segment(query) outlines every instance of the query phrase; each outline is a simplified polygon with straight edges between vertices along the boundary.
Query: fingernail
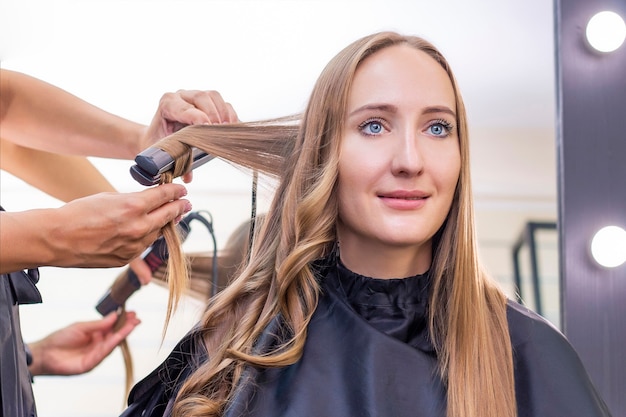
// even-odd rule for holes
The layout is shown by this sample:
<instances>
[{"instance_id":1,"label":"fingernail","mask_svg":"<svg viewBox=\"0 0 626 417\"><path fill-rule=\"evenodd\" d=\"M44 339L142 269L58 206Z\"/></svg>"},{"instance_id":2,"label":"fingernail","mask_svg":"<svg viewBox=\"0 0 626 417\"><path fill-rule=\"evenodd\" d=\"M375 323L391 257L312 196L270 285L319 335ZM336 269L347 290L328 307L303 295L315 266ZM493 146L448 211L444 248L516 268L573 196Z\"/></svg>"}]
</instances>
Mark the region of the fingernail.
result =
<instances>
[{"instance_id":1,"label":"fingernail","mask_svg":"<svg viewBox=\"0 0 626 417\"><path fill-rule=\"evenodd\" d=\"M186 202L184 209L185 214L186 213L192 210L192 204L190 202Z\"/></svg>"}]
</instances>

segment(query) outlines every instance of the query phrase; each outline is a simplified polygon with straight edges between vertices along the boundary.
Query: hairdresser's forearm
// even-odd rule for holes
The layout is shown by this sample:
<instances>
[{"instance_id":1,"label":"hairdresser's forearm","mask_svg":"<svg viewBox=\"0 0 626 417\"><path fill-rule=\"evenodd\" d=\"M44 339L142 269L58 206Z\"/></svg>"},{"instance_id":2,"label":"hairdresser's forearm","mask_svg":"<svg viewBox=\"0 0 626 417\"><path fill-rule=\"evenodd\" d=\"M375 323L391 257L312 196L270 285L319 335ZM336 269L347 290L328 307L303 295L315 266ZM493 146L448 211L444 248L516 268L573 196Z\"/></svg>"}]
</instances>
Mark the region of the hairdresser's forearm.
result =
<instances>
[{"instance_id":1,"label":"hairdresser's forearm","mask_svg":"<svg viewBox=\"0 0 626 417\"><path fill-rule=\"evenodd\" d=\"M97 168L86 157L71 155L64 155L52 153L21 146L9 141L0 138L0 168L12 174L42 191L62 201L66 202L92 194L115 191L114 187L110 184Z\"/></svg>"},{"instance_id":2,"label":"hairdresser's forearm","mask_svg":"<svg viewBox=\"0 0 626 417\"><path fill-rule=\"evenodd\" d=\"M19 212L0 212L0 273L12 272L44 265L61 265L59 253L53 246L54 242L49 238L52 234L52 229L59 220L56 215L57 209L38 209Z\"/></svg>"},{"instance_id":3,"label":"hairdresser's forearm","mask_svg":"<svg viewBox=\"0 0 626 417\"><path fill-rule=\"evenodd\" d=\"M57 153L63 153L125 159L133 159L141 150L141 138L148 127L109 113L55 86L21 73L6 70L2 70L1 83L0 114L3 138L22 145Z\"/></svg>"},{"instance_id":4,"label":"hairdresser's forearm","mask_svg":"<svg viewBox=\"0 0 626 417\"><path fill-rule=\"evenodd\" d=\"M93 228L101 227L93 223L98 223L99 219L95 215L93 219L76 218L77 213L71 210L66 210L65 206L58 208L36 209L17 212L0 212L0 273L6 273L43 266L74 267L121 266L124 262L117 262L103 261L94 250L90 252L94 242L85 240L85 235L89 233L93 234L93 230L88 230L83 233L80 229L81 225L86 224ZM101 240L106 241L107 237L103 235Z\"/></svg>"}]
</instances>

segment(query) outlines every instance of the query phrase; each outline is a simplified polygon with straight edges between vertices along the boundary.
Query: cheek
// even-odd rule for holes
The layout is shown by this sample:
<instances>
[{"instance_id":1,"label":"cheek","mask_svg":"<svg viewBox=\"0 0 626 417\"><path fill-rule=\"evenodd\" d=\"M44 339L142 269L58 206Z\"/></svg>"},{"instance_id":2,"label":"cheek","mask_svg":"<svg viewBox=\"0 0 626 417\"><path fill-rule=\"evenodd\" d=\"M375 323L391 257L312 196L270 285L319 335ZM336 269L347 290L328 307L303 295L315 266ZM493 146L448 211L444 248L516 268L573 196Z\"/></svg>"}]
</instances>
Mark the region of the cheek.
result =
<instances>
[{"instance_id":1,"label":"cheek","mask_svg":"<svg viewBox=\"0 0 626 417\"><path fill-rule=\"evenodd\" d=\"M374 181L376 177L380 176L382 170L386 168L387 155L383 149L379 146L374 146L358 137L347 135L344 139L342 144L338 167L340 180L343 180L344 184L348 184L356 186L363 185L369 181Z\"/></svg>"},{"instance_id":2,"label":"cheek","mask_svg":"<svg viewBox=\"0 0 626 417\"><path fill-rule=\"evenodd\" d=\"M362 154L359 151L358 147L352 146L349 138L344 138L340 150L340 154L338 166L338 177L339 195L344 194L350 190L355 184L359 177L359 173L363 171L364 164L361 163L364 159Z\"/></svg>"},{"instance_id":3,"label":"cheek","mask_svg":"<svg viewBox=\"0 0 626 417\"><path fill-rule=\"evenodd\" d=\"M446 179L447 185L451 194L453 194L456 189L460 176L460 168L461 170L460 157L455 164L451 165L449 170L444 174L444 178Z\"/></svg>"},{"instance_id":4,"label":"cheek","mask_svg":"<svg viewBox=\"0 0 626 417\"><path fill-rule=\"evenodd\" d=\"M439 189L447 193L453 194L456 188L460 176L461 164L459 152L451 152L446 158L438 158L439 163L432 167ZM446 161L445 164L441 162Z\"/></svg>"},{"instance_id":5,"label":"cheek","mask_svg":"<svg viewBox=\"0 0 626 417\"><path fill-rule=\"evenodd\" d=\"M344 148L342 151L338 166L337 197L338 197L339 217L345 220L346 216L351 217L350 213L357 211L364 191L368 188L367 184L368 178L368 165L361 163L363 159L361 154Z\"/></svg>"},{"instance_id":6,"label":"cheek","mask_svg":"<svg viewBox=\"0 0 626 417\"><path fill-rule=\"evenodd\" d=\"M359 186L357 182L358 180L358 173L355 168L355 164L345 164L340 162L338 172L337 191L339 207L345 206L345 203L354 199L351 196L355 193L355 191Z\"/></svg>"}]
</instances>

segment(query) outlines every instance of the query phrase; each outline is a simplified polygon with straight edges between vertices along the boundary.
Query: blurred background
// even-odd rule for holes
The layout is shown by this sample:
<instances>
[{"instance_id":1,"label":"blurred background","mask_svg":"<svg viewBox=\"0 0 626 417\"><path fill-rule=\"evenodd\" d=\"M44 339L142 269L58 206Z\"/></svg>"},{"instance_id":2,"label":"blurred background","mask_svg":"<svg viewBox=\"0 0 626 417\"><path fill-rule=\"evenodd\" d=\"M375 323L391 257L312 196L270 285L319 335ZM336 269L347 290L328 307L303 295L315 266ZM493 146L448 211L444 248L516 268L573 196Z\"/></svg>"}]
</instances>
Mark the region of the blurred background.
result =
<instances>
[{"instance_id":1,"label":"blurred background","mask_svg":"<svg viewBox=\"0 0 626 417\"><path fill-rule=\"evenodd\" d=\"M218 90L245 121L302 112L315 79L329 59L355 38L377 31L390 30L423 36L434 43L450 61L459 83L469 114L473 182L480 253L487 268L511 296L516 298L514 262L517 258L523 300L531 309L538 306L531 284L532 254L537 254L534 265L541 276L541 313L558 327L559 313L557 232L549 228L536 228L536 251L531 254L524 233L533 224L553 224L557 217L553 1L545 0L382 0L378 1L316 0L200 0L0 0L0 65L50 82L110 112L148 125L163 93L180 89ZM99 318L95 305L123 268L90 270L41 268L40 289L45 303L20 307L25 341L34 340L75 321ZM100 417L120 414L124 401L124 374L121 353L117 350L90 374L72 377L36 377L34 388L40 417ZM205 304L187 297L162 338L168 291L151 283L129 298L127 309L136 311L143 322L129 337L136 379L146 375L163 360L177 340L196 322ZM217 160L196 170L188 191L195 210L208 210L213 218L218 248L222 248L231 232L250 216L251 178L237 169ZM62 204L6 173L0 172L0 203L9 212ZM120 192L144 189L128 173L133 161L91 159ZM185 250L212 252L214 246L205 228L193 225ZM272 191L268 183L260 184L259 213L267 207Z\"/></svg>"}]
</instances>

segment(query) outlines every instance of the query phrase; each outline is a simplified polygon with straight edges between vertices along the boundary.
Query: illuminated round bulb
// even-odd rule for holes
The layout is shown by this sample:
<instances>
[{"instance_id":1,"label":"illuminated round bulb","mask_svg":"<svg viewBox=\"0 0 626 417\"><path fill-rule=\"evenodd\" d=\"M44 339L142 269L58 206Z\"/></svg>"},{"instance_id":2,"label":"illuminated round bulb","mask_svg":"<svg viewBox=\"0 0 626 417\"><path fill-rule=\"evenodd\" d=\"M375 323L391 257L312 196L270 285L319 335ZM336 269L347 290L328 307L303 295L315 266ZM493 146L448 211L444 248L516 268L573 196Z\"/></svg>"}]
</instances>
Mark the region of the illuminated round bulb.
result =
<instances>
[{"instance_id":1,"label":"illuminated round bulb","mask_svg":"<svg viewBox=\"0 0 626 417\"><path fill-rule=\"evenodd\" d=\"M626 25L621 16L616 13L609 11L604 11L596 14L588 22L586 30L586 36L589 43L592 47L601 52L611 52L620 47L626 38Z\"/></svg>"},{"instance_id":2,"label":"illuminated round bulb","mask_svg":"<svg viewBox=\"0 0 626 417\"><path fill-rule=\"evenodd\" d=\"M626 262L626 231L618 226L608 226L599 230L592 239L591 250L593 258L601 265L605 267L616 267Z\"/></svg>"}]
</instances>

